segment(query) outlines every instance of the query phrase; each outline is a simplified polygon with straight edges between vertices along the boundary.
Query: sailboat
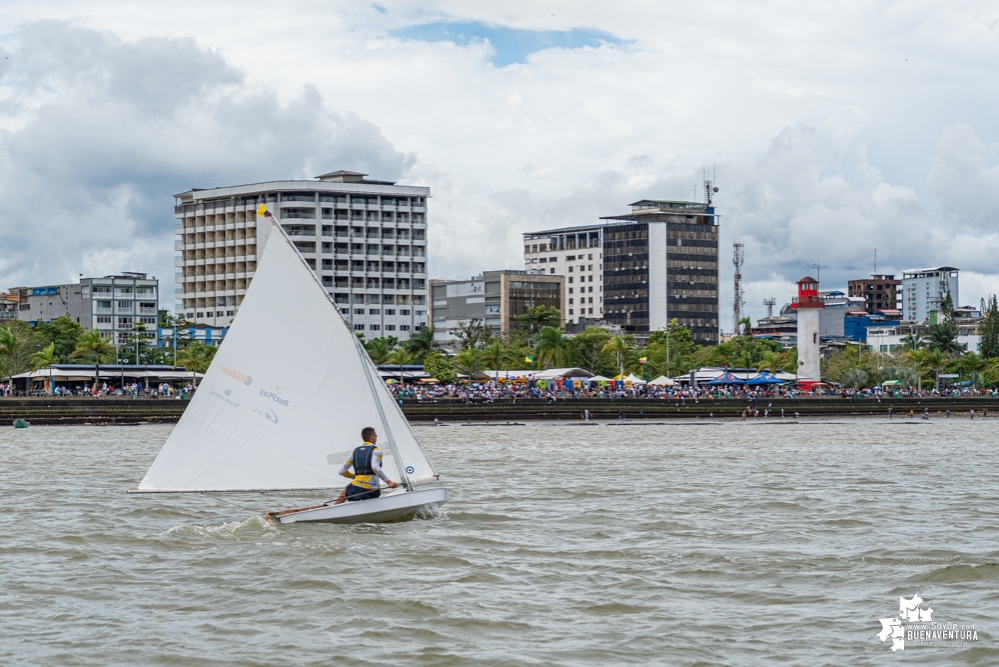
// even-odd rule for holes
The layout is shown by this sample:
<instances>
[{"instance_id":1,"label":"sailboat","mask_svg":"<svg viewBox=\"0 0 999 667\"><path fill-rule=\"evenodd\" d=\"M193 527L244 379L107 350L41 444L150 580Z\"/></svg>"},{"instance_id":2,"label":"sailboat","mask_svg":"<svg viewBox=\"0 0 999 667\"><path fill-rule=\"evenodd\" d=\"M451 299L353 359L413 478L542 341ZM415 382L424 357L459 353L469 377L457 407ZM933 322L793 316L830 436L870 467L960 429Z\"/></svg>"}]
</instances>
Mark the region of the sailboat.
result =
<instances>
[{"instance_id":1,"label":"sailboat","mask_svg":"<svg viewBox=\"0 0 999 667\"><path fill-rule=\"evenodd\" d=\"M230 328L193 398L142 481L128 493L216 493L340 490L347 482L337 471L360 441L362 428L374 425L384 450L382 468L400 486L374 499L267 512L268 520L285 524L309 521L341 523L384 522L433 511L448 499L448 489L436 486L418 489L414 485L440 478L363 346L321 283L274 217L262 205L257 218L257 270Z\"/></svg>"}]
</instances>

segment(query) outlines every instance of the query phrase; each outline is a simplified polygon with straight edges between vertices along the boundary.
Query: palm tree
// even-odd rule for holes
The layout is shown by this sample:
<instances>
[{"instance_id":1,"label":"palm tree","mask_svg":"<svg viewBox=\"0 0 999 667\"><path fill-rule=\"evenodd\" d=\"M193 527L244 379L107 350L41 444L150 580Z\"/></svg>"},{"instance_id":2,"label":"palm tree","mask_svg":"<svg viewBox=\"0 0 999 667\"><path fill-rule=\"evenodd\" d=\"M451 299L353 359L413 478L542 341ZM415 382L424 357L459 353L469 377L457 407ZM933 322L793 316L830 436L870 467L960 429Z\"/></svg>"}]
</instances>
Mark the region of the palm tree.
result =
<instances>
[{"instance_id":1,"label":"palm tree","mask_svg":"<svg viewBox=\"0 0 999 667\"><path fill-rule=\"evenodd\" d=\"M939 391L939 375L941 367L947 362L947 358L941 350L937 349L932 349L926 352L923 362L927 368L935 372L936 387Z\"/></svg>"},{"instance_id":2,"label":"palm tree","mask_svg":"<svg viewBox=\"0 0 999 667\"><path fill-rule=\"evenodd\" d=\"M901 342L904 349L911 350L918 350L923 348L926 344L923 333L918 331L916 332L911 331L902 337Z\"/></svg>"},{"instance_id":3,"label":"palm tree","mask_svg":"<svg viewBox=\"0 0 999 667\"><path fill-rule=\"evenodd\" d=\"M958 333L958 328L956 324L953 320L949 319L945 321L930 325L929 330L929 346L931 349L938 350L945 355L953 354L963 351L964 346L957 341Z\"/></svg>"},{"instance_id":4,"label":"palm tree","mask_svg":"<svg viewBox=\"0 0 999 667\"><path fill-rule=\"evenodd\" d=\"M414 360L414 355L402 347L397 347L390 353L386 359L387 364L399 366L399 381L401 385L403 382L403 366L412 364Z\"/></svg>"},{"instance_id":5,"label":"palm tree","mask_svg":"<svg viewBox=\"0 0 999 667\"><path fill-rule=\"evenodd\" d=\"M366 342L363 345L374 363L377 365L383 364L394 346L395 338L377 338Z\"/></svg>"},{"instance_id":6,"label":"palm tree","mask_svg":"<svg viewBox=\"0 0 999 667\"><path fill-rule=\"evenodd\" d=\"M751 320L748 316L740 319L737 326L741 327L742 331L741 335L751 335L752 331L752 324Z\"/></svg>"},{"instance_id":7,"label":"palm tree","mask_svg":"<svg viewBox=\"0 0 999 667\"><path fill-rule=\"evenodd\" d=\"M987 360L980 355L974 352L969 352L960 358L959 363L962 371L970 376L977 382L979 382L981 373L987 366Z\"/></svg>"},{"instance_id":8,"label":"palm tree","mask_svg":"<svg viewBox=\"0 0 999 667\"><path fill-rule=\"evenodd\" d=\"M630 353L632 349L630 343L620 336L614 336L603 346L602 351L607 351L616 353L617 363L619 370L619 375L623 380L623 363L624 357Z\"/></svg>"},{"instance_id":9,"label":"palm tree","mask_svg":"<svg viewBox=\"0 0 999 667\"><path fill-rule=\"evenodd\" d=\"M842 383L848 387L855 389L859 389L867 385L868 373L862 369L853 369L843 373L840 379Z\"/></svg>"},{"instance_id":10,"label":"palm tree","mask_svg":"<svg viewBox=\"0 0 999 667\"><path fill-rule=\"evenodd\" d=\"M175 367L183 367L184 369L192 372L192 384L196 384L196 378L195 373L205 373L209 368L218 348L213 346L209 346L202 343L197 342L189 345L178 352L178 358Z\"/></svg>"},{"instance_id":11,"label":"palm tree","mask_svg":"<svg viewBox=\"0 0 999 667\"><path fill-rule=\"evenodd\" d=\"M542 327L538 334L536 346L536 354L539 361L544 368L550 368L556 366L564 360L564 355L567 339L563 337L561 330L554 327Z\"/></svg>"},{"instance_id":12,"label":"palm tree","mask_svg":"<svg viewBox=\"0 0 999 667\"><path fill-rule=\"evenodd\" d=\"M509 350L505 348L501 341L497 339L493 339L490 343L479 351L480 355L480 359L483 365L493 370L503 370L509 357Z\"/></svg>"},{"instance_id":13,"label":"palm tree","mask_svg":"<svg viewBox=\"0 0 999 667\"><path fill-rule=\"evenodd\" d=\"M414 359L422 359L428 354L436 350L440 347L434 340L434 329L429 327L423 327L411 335L403 344L404 348L412 355Z\"/></svg>"},{"instance_id":14,"label":"palm tree","mask_svg":"<svg viewBox=\"0 0 999 667\"><path fill-rule=\"evenodd\" d=\"M49 345L32 354L31 357L32 371L48 368L50 372L49 383L50 393L54 395L54 387L52 373L52 366L55 361L55 344L54 342Z\"/></svg>"},{"instance_id":15,"label":"palm tree","mask_svg":"<svg viewBox=\"0 0 999 667\"><path fill-rule=\"evenodd\" d=\"M466 374L474 378L477 374L479 364L482 358L482 350L474 348L466 348L461 350L452 360L453 365L457 366Z\"/></svg>"},{"instance_id":16,"label":"palm tree","mask_svg":"<svg viewBox=\"0 0 999 667\"><path fill-rule=\"evenodd\" d=\"M97 329L91 329L84 332L79 339L72 355L73 357L85 360L92 360L95 365L95 386L99 384L99 366L100 362L105 360L113 352L114 348L101 334Z\"/></svg>"},{"instance_id":17,"label":"palm tree","mask_svg":"<svg viewBox=\"0 0 999 667\"><path fill-rule=\"evenodd\" d=\"M23 359L24 350L27 339L10 328L0 327L0 359L3 363L2 366L6 371L5 375L11 376L23 370L21 367Z\"/></svg>"},{"instance_id":18,"label":"palm tree","mask_svg":"<svg viewBox=\"0 0 999 667\"><path fill-rule=\"evenodd\" d=\"M757 365L757 371L760 372L766 370L772 373L779 371L782 364L781 354L771 351L766 351L763 356L762 360Z\"/></svg>"}]
</instances>

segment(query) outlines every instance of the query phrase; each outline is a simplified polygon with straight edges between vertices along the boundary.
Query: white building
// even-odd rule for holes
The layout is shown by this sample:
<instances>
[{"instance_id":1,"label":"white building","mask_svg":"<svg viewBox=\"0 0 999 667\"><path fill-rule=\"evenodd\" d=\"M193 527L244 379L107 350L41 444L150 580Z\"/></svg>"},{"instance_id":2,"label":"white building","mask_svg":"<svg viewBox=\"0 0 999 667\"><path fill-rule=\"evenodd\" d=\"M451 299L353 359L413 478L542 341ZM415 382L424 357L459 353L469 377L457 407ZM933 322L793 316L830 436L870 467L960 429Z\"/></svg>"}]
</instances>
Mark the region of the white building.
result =
<instances>
[{"instance_id":1,"label":"white building","mask_svg":"<svg viewBox=\"0 0 999 667\"><path fill-rule=\"evenodd\" d=\"M568 323L578 322L582 319L603 319L603 234L606 224L592 225L523 233L525 270L565 276L563 300L563 319Z\"/></svg>"},{"instance_id":2,"label":"white building","mask_svg":"<svg viewBox=\"0 0 999 667\"><path fill-rule=\"evenodd\" d=\"M427 201L431 189L366 179L364 174L340 170L319 176L316 181L277 181L204 190L194 189L175 196L177 271L176 312L194 323L229 327L256 269L256 210L263 202L282 225L356 331L372 338L392 335L404 340L427 323Z\"/></svg>"},{"instance_id":3,"label":"white building","mask_svg":"<svg viewBox=\"0 0 999 667\"><path fill-rule=\"evenodd\" d=\"M954 307L959 304L958 277L959 271L956 267L944 267L920 269L904 271L902 281L902 320L910 322L922 322L928 319L930 313L939 310L942 301L946 294L950 293Z\"/></svg>"},{"instance_id":4,"label":"white building","mask_svg":"<svg viewBox=\"0 0 999 667\"><path fill-rule=\"evenodd\" d=\"M19 287L10 291L19 293L18 318L33 323L48 322L67 314L84 328L100 330L102 336L118 346L133 341L136 327L143 328L142 336L150 340L150 344L155 347L158 343L158 280L143 273L124 272L120 274L96 278L81 278L80 283L34 287Z\"/></svg>"}]
</instances>

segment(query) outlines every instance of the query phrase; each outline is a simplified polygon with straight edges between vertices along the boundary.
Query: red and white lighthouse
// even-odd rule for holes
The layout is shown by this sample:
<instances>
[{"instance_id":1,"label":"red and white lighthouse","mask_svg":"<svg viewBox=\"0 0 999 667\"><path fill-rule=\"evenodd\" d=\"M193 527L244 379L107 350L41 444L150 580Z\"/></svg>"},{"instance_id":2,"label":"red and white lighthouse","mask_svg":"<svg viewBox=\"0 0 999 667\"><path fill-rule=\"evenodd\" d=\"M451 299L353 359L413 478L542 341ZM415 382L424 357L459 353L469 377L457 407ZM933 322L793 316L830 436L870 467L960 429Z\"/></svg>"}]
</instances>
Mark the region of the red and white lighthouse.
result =
<instances>
[{"instance_id":1,"label":"red and white lighthouse","mask_svg":"<svg viewBox=\"0 0 999 667\"><path fill-rule=\"evenodd\" d=\"M824 308L824 303L818 294L818 281L811 277L807 276L798 281L798 296L792 301L792 306L797 312L797 322L798 380L820 381L820 343L819 339L820 325L820 309Z\"/></svg>"}]
</instances>

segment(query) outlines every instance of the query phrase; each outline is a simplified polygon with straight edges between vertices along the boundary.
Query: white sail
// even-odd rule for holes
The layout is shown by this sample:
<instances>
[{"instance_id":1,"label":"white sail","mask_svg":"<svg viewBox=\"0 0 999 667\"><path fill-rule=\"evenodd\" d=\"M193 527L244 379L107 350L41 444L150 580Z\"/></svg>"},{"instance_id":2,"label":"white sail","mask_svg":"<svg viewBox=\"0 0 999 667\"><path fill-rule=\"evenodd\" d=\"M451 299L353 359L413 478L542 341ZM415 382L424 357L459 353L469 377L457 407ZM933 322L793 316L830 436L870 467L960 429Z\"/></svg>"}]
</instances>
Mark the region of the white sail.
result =
<instances>
[{"instance_id":1,"label":"white sail","mask_svg":"<svg viewBox=\"0 0 999 667\"><path fill-rule=\"evenodd\" d=\"M378 430L386 473L397 482L401 477L388 443L391 434L412 482L434 478L435 472L396 403L324 290L285 234L274 225L258 262L256 273L231 327L193 399L136 491L143 492L190 491L241 491L343 487L348 481L336 473L350 452L361 443L361 428L372 425Z\"/></svg>"}]
</instances>

